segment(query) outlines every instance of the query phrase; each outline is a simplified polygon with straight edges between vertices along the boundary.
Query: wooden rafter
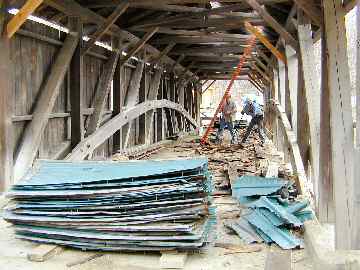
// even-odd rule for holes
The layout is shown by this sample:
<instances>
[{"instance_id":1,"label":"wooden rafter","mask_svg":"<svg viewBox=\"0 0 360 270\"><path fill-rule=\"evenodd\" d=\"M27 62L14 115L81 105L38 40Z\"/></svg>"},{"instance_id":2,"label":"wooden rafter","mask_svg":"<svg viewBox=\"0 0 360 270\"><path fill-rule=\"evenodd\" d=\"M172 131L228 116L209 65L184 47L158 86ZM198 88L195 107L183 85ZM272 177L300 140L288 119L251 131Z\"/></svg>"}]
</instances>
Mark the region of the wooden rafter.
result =
<instances>
[{"instance_id":1,"label":"wooden rafter","mask_svg":"<svg viewBox=\"0 0 360 270\"><path fill-rule=\"evenodd\" d=\"M320 26L322 23L322 12L320 8L318 8L313 0L295 0L295 2L304 12L317 26Z\"/></svg>"},{"instance_id":2,"label":"wooden rafter","mask_svg":"<svg viewBox=\"0 0 360 270\"><path fill-rule=\"evenodd\" d=\"M44 0L27 0L27 1L24 5L18 12L8 23L6 27L6 37L11 38L26 20L30 14L31 14L42 4Z\"/></svg>"},{"instance_id":3,"label":"wooden rafter","mask_svg":"<svg viewBox=\"0 0 360 270\"><path fill-rule=\"evenodd\" d=\"M117 6L115 10L112 13L106 20L96 31L92 36L92 38L88 41L83 49L82 53L83 55L87 53L94 46L96 42L100 40L101 38L110 28L122 14L126 11L129 6L129 4L127 0Z\"/></svg>"},{"instance_id":4,"label":"wooden rafter","mask_svg":"<svg viewBox=\"0 0 360 270\"><path fill-rule=\"evenodd\" d=\"M202 91L202 95L203 94L217 81L215 80L213 80L205 89L205 90Z\"/></svg>"},{"instance_id":5,"label":"wooden rafter","mask_svg":"<svg viewBox=\"0 0 360 270\"><path fill-rule=\"evenodd\" d=\"M78 16L84 21L95 24L99 26L104 23L106 19L92 10L85 8L76 2L71 0L44 0L44 3L56 9L61 12L70 16ZM119 38L134 44L140 40L138 37L127 31L120 29L117 25L113 24L109 30L109 34L119 37ZM146 48L149 53L153 54L160 53L157 49L147 44ZM176 62L168 57L164 57L163 61L166 64L172 65ZM177 65L176 69L181 70L185 69L181 66Z\"/></svg>"},{"instance_id":6,"label":"wooden rafter","mask_svg":"<svg viewBox=\"0 0 360 270\"><path fill-rule=\"evenodd\" d=\"M121 65L123 65L140 50L141 50L149 39L157 32L158 28L156 27L144 35L132 48L127 54L127 55L122 58L121 61Z\"/></svg>"},{"instance_id":7,"label":"wooden rafter","mask_svg":"<svg viewBox=\"0 0 360 270\"><path fill-rule=\"evenodd\" d=\"M161 62L162 58L165 56L175 47L176 43L174 42L170 42L157 56L153 56L155 57L149 59L148 61L153 63L154 64L159 63L157 62Z\"/></svg>"},{"instance_id":8,"label":"wooden rafter","mask_svg":"<svg viewBox=\"0 0 360 270\"><path fill-rule=\"evenodd\" d=\"M283 39L297 51L298 51L298 43L292 35L288 32L262 7L261 6L256 0L246 0L249 5L263 18L265 22L277 32Z\"/></svg>"},{"instance_id":9,"label":"wooden rafter","mask_svg":"<svg viewBox=\"0 0 360 270\"><path fill-rule=\"evenodd\" d=\"M286 63L286 59L284 55L273 46L270 42L257 28L254 27L249 23L244 24L246 25L247 30L251 32L253 34L269 49L276 57L276 58L280 60L284 63Z\"/></svg>"}]
</instances>

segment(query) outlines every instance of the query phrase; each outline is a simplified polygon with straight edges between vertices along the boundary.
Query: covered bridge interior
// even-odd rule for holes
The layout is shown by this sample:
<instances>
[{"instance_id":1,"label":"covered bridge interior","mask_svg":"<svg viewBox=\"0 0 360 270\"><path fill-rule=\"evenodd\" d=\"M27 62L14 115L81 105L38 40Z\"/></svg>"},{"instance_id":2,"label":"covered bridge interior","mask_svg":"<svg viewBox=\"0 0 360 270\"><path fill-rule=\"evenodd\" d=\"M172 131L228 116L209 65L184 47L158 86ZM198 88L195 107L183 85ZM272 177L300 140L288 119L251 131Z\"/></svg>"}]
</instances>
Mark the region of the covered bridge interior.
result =
<instances>
[{"instance_id":1,"label":"covered bridge interior","mask_svg":"<svg viewBox=\"0 0 360 270\"><path fill-rule=\"evenodd\" d=\"M355 165L360 161L360 128L352 113L350 77L347 53L345 15L357 5L356 0L220 0L216 1L196 0L15 0L0 0L0 24L2 32L0 43L0 188L3 192L24 175L36 159L59 159L76 160L108 158L118 151L135 147L146 147L182 132L198 129L200 122L200 108L203 85L209 80L230 80L245 50L250 51L236 80L248 80L264 95L265 125L270 138L290 162L295 173L299 189L313 199L317 219L322 223L335 223L335 242L338 249L357 250L360 246L360 223L359 192L360 167ZM321 75L315 68L314 43L321 40ZM360 118L360 106L356 105L356 119ZM356 100L359 105L360 93L357 85ZM256 36L254 47L250 41Z\"/></svg>"}]
</instances>

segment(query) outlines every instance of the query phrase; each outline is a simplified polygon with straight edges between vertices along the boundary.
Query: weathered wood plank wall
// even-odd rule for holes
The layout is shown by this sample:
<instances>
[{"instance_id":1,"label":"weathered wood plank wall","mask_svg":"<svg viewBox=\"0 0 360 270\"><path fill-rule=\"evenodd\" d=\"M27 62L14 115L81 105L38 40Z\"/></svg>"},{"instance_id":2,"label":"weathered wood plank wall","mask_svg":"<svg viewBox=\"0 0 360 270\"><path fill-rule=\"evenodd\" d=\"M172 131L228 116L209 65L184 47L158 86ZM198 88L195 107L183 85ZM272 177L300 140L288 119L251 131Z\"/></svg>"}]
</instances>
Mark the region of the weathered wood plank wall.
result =
<instances>
[{"instance_id":1,"label":"weathered wood plank wall","mask_svg":"<svg viewBox=\"0 0 360 270\"><path fill-rule=\"evenodd\" d=\"M10 40L11 69L11 86L14 96L11 102L13 107L13 124L15 147L19 144L22 135L26 126L32 118L32 112L36 104L40 89L47 77L55 58L61 47L66 34L59 31L34 22L28 21L22 26L22 30ZM52 113L42 137L37 158L54 158L65 145L69 145L71 137L71 120L70 115L71 109L70 94L71 88L69 70L62 84ZM84 81L83 86L83 97L84 125L88 126L89 116L93 110L93 104L98 81L110 52L103 48L97 47L92 50L93 54L85 54L83 62ZM137 62L131 59L128 65L122 65L119 69L119 87L114 86L110 92L105 105L103 121L109 120L113 114L119 113L124 105L125 95L130 83L132 73ZM156 142L172 134L169 130L165 110L160 109L153 115L152 135L150 143ZM175 101L176 95L175 80L174 76L163 73L156 99L166 98ZM145 116L134 121L134 125L131 131L128 147L145 143ZM102 159L108 157L119 149L119 146L114 145L113 136L93 151L92 159ZM147 99L146 94L154 77L154 71L152 67L146 66L142 78L140 89L139 102L143 102ZM189 95L187 110L191 112L194 100ZM122 147L124 142L124 132L119 132L122 133L120 146ZM171 111L169 116L174 120L175 112ZM30 37L28 33L34 33L38 38ZM192 89L194 85L189 83L188 88ZM172 123L172 128L176 128L176 123ZM113 93L114 89L120 93Z\"/></svg>"}]
</instances>

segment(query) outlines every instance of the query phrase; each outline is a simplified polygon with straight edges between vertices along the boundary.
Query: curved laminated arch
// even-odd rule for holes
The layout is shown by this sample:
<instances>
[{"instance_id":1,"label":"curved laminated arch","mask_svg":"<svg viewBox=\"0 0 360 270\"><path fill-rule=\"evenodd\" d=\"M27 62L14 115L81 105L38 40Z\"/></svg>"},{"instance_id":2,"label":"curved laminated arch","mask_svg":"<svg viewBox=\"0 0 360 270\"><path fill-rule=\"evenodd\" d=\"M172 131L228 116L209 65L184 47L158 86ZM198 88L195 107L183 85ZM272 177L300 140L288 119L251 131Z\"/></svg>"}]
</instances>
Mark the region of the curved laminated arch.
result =
<instances>
[{"instance_id":1,"label":"curved laminated arch","mask_svg":"<svg viewBox=\"0 0 360 270\"><path fill-rule=\"evenodd\" d=\"M150 100L152 101L147 101L130 108L119 114L107 122L92 134L79 143L67 157L66 159L74 161L77 160L83 160L99 146L108 139L116 132L129 122L134 120L143 114L154 109L167 108L175 110L182 114L194 127L198 126L197 122L193 119L191 115L179 104L172 102L168 100Z\"/></svg>"}]
</instances>

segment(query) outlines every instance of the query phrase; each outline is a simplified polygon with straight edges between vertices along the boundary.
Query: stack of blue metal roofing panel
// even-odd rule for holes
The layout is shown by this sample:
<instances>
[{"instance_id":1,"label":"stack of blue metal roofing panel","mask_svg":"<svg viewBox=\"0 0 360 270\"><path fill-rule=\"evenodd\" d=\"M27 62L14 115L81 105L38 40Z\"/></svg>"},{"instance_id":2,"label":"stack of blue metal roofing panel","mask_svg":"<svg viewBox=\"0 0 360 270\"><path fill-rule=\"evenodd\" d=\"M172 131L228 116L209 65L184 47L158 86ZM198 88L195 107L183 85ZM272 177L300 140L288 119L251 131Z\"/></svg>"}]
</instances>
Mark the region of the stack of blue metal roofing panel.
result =
<instances>
[{"instance_id":1,"label":"stack of blue metal roofing panel","mask_svg":"<svg viewBox=\"0 0 360 270\"><path fill-rule=\"evenodd\" d=\"M224 225L232 229L242 238L248 243L260 242L259 236L265 243L275 243L284 249L290 249L304 246L302 240L291 233L291 229L296 229L302 227L304 221L312 218L313 214L311 210L304 209L309 206L309 200L292 201L282 198L277 193L284 188L290 188L291 183L283 179L275 178L267 178L255 176L242 176L232 183L233 196L238 199L240 203L246 205L249 209L247 213L243 215L240 219L234 222L228 222Z\"/></svg>"},{"instance_id":2,"label":"stack of blue metal roofing panel","mask_svg":"<svg viewBox=\"0 0 360 270\"><path fill-rule=\"evenodd\" d=\"M182 249L191 250L203 247L208 242L215 220L215 210L211 204L211 176L208 171L206 159L184 159L178 160L111 162L92 162L39 161L29 173L6 194L12 199L3 215L6 220L13 223L17 237L44 243L51 243L92 250L159 250Z\"/></svg>"}]
</instances>

